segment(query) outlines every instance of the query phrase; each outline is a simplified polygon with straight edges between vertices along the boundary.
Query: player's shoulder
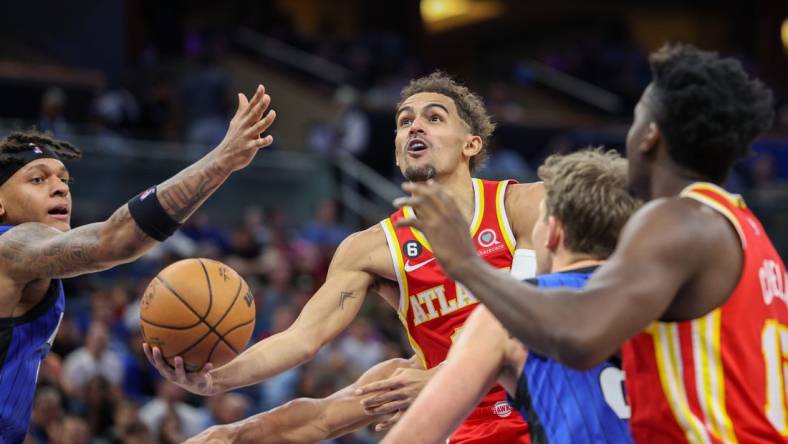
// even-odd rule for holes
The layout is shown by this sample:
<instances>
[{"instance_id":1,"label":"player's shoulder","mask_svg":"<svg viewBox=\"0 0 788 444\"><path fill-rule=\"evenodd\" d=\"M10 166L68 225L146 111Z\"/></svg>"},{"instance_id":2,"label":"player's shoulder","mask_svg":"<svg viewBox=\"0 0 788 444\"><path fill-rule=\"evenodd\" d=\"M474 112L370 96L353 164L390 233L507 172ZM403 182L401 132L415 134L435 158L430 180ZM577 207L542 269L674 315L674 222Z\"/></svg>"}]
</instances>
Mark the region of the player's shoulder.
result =
<instances>
[{"instance_id":1,"label":"player's shoulder","mask_svg":"<svg viewBox=\"0 0 788 444\"><path fill-rule=\"evenodd\" d=\"M667 248L672 248L680 244L686 252L696 247L702 248L705 244L715 244L725 232L730 230L726 221L716 211L701 203L693 200L676 196L655 199L645 204L635 212L625 226L622 232L622 240L634 237L659 239L659 244Z\"/></svg>"},{"instance_id":2,"label":"player's shoulder","mask_svg":"<svg viewBox=\"0 0 788 444\"><path fill-rule=\"evenodd\" d=\"M368 228L352 233L341 242L336 251L332 262L344 264L347 267L355 269L362 269L366 270L371 269L377 270L379 268L390 265L390 259L388 255L388 246L385 234L380 224L376 224Z\"/></svg>"},{"instance_id":3,"label":"player's shoulder","mask_svg":"<svg viewBox=\"0 0 788 444\"><path fill-rule=\"evenodd\" d=\"M518 239L524 236L529 238L533 224L538 218L540 203L544 196L544 187L543 182L535 182L531 183L513 184L507 187L504 199L504 204L513 232Z\"/></svg>"}]
</instances>

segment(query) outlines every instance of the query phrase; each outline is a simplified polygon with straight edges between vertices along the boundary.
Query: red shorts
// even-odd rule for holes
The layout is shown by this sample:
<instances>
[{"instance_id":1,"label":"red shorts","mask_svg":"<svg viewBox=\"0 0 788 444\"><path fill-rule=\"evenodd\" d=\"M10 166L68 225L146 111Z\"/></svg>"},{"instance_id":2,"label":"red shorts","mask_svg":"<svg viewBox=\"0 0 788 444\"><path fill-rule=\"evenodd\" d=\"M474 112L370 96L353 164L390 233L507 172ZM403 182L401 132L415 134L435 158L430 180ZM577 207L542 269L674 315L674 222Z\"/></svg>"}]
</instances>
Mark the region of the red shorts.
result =
<instances>
[{"instance_id":1,"label":"red shorts","mask_svg":"<svg viewBox=\"0 0 788 444\"><path fill-rule=\"evenodd\" d=\"M511 408L509 404L503 401L504 404L499 403L494 407L488 406L476 408L451 436L447 443L451 444L486 444L503 443L530 444L530 436L528 426L517 411Z\"/></svg>"}]
</instances>

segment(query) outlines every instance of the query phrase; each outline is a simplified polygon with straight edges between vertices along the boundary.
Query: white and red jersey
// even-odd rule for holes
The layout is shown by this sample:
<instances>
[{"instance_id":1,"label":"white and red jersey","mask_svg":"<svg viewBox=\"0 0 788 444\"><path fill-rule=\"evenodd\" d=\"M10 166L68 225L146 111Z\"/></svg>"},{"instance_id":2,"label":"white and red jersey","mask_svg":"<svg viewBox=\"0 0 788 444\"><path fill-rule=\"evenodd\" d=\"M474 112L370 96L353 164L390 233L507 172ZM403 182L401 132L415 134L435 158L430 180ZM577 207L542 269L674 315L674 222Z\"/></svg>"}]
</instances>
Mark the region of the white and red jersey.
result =
<instances>
[{"instance_id":1,"label":"white and red jersey","mask_svg":"<svg viewBox=\"0 0 788 444\"><path fill-rule=\"evenodd\" d=\"M409 341L425 368L433 368L445 360L454 339L470 314L478 305L478 301L467 288L447 277L433 255L429 244L421 233L412 228L395 228L394 224L400 219L413 216L413 210L406 206L381 223L385 233L396 273L400 291L398 314L406 329ZM480 256L494 267L506 270L511 268L516 242L507 218L504 203L506 188L512 181L493 182L473 179L475 198L475 211L470 227L470 234ZM506 401L504 389L496 385L452 437L450 443L493 442L528 442L527 425Z\"/></svg>"},{"instance_id":2,"label":"white and red jersey","mask_svg":"<svg viewBox=\"0 0 788 444\"><path fill-rule=\"evenodd\" d=\"M695 183L686 188L679 196L697 200L724 215L738 232L743 252L743 268L737 286L724 304L700 318L681 322L655 322L625 344L622 351L628 392L632 409L630 427L635 440L640 443L769 443L788 442L788 383L788 294L786 269L762 226L738 195L732 195L711 183Z\"/></svg>"}]
</instances>

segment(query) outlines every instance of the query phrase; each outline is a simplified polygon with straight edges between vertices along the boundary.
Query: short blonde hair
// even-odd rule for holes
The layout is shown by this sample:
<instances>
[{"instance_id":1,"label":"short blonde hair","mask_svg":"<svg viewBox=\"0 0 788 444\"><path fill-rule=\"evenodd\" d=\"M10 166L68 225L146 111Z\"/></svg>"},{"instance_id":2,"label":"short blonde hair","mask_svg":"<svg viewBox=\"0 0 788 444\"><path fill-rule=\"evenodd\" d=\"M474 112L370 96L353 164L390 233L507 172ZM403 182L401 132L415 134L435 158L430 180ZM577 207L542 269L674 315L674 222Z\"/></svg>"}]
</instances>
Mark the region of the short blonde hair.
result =
<instances>
[{"instance_id":1,"label":"short blonde hair","mask_svg":"<svg viewBox=\"0 0 788 444\"><path fill-rule=\"evenodd\" d=\"M575 252L588 254L597 259L606 259L614 250L621 230L631 215L641 203L627 192L627 162L615 150L605 151L601 148L590 148L567 155L551 155L538 170L539 177L544 181L546 214L556 218L564 225L565 233L564 243L567 248Z\"/></svg>"}]
</instances>

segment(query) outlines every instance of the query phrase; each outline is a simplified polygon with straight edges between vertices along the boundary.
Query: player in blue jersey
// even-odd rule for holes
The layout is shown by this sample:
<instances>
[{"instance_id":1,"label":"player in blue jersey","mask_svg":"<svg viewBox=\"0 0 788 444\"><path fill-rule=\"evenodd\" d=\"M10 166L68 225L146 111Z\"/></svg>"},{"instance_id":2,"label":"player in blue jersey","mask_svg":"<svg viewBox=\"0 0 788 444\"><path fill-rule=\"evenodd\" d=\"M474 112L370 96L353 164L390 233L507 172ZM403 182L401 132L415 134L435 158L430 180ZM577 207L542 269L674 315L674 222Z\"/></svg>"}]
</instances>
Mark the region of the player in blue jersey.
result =
<instances>
[{"instance_id":1,"label":"player in blue jersey","mask_svg":"<svg viewBox=\"0 0 788 444\"><path fill-rule=\"evenodd\" d=\"M222 142L204 157L173 177L133 198L121 207L108 220L71 229L70 222L72 200L69 187L70 177L63 160L78 159L81 151L71 145L35 132L13 133L0 142L0 443L20 443L24 441L29 423L39 366L49 349L63 314L65 300L60 279L97 271L134 260L175 231L232 173L248 165L258 150L272 143L271 136L261 137L276 117L273 111L266 113L270 99L261 85L250 102L241 93L238 109Z\"/></svg>"},{"instance_id":2,"label":"player in blue jersey","mask_svg":"<svg viewBox=\"0 0 788 444\"><path fill-rule=\"evenodd\" d=\"M446 362L383 442L388 443L442 443L496 380L506 389L512 402L530 425L532 443L570 444L597 443L632 443L626 421L629 411L623 388L623 374L616 356L587 371L574 370L536 353L528 352L520 342L510 336L486 308L481 307L472 314L452 347ZM545 197L540 206L540 217L533 229L532 240L537 256L537 277L529 281L541 287L582 287L598 265L614 251L621 228L639 204L626 191L627 163L615 153L592 150L586 150L564 156L552 155L538 171L544 181ZM500 415L514 414L508 404L502 403L495 412ZM386 401L383 393L379 399L371 398L364 401L372 404ZM363 390L374 391L378 383L372 383Z\"/></svg>"}]
</instances>

